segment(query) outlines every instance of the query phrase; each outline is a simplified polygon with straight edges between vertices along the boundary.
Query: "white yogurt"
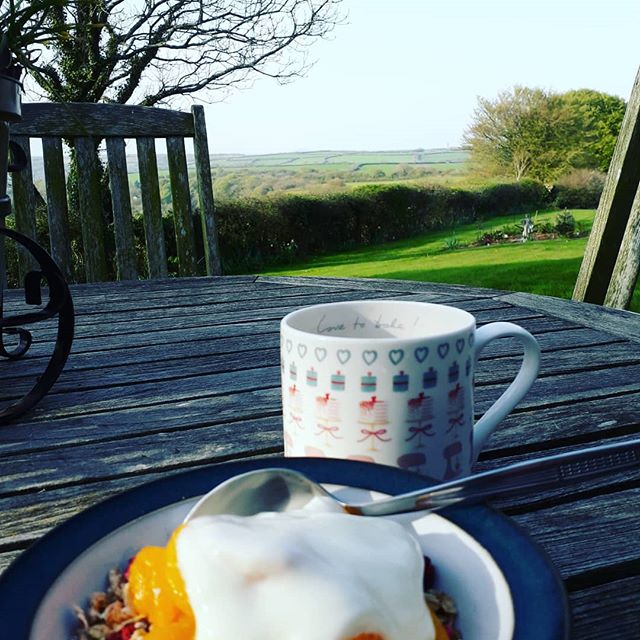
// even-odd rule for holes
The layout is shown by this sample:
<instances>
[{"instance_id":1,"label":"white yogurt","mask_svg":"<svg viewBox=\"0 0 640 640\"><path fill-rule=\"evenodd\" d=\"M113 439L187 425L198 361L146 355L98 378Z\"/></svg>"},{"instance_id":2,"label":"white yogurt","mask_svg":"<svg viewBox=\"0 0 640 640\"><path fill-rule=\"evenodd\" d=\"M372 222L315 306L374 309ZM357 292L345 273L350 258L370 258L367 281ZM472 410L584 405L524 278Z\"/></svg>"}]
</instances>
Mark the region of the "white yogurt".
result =
<instances>
[{"instance_id":1,"label":"white yogurt","mask_svg":"<svg viewBox=\"0 0 640 640\"><path fill-rule=\"evenodd\" d=\"M422 594L423 558L418 544L402 526L393 521L312 510L284 513L264 513L249 517L227 516L202 516L190 521L180 533L177 542L178 563L196 621L196 640L347 640L365 632L380 634L386 640L434 640L435 631Z\"/></svg>"}]
</instances>

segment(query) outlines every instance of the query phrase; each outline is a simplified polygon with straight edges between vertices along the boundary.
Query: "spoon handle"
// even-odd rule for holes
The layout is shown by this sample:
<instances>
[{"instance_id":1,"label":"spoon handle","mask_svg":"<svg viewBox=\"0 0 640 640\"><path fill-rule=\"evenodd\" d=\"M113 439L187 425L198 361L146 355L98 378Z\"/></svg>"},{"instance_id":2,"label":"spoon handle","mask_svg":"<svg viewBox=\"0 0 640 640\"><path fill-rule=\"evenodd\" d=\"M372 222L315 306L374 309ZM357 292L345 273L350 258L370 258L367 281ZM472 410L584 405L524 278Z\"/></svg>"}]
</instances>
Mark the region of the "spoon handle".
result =
<instances>
[{"instance_id":1,"label":"spoon handle","mask_svg":"<svg viewBox=\"0 0 640 640\"><path fill-rule=\"evenodd\" d=\"M434 510L458 503L476 501L539 489L548 489L634 467L640 468L640 438L626 442L599 446L572 452L555 455L509 465L502 468L469 476L413 492L358 506L350 506L347 510L351 513L368 516L375 516L422 510Z\"/></svg>"}]
</instances>

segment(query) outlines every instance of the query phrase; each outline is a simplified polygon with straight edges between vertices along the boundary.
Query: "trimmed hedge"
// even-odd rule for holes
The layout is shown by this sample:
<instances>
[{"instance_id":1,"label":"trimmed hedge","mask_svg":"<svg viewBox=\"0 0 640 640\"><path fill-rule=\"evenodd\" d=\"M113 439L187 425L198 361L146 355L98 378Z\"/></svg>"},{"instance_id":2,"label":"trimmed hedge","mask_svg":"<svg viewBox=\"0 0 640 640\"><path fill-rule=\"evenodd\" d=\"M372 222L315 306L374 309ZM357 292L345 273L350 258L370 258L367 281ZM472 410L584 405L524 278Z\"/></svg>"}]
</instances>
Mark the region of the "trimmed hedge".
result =
<instances>
[{"instance_id":1,"label":"trimmed hedge","mask_svg":"<svg viewBox=\"0 0 640 640\"><path fill-rule=\"evenodd\" d=\"M304 259L315 255L406 238L429 231L451 227L492 216L524 213L551 206L550 192L541 184L530 180L518 183L498 184L474 190L439 187L417 187L394 184L368 185L358 187L349 192L322 196L292 195L216 202L216 214L224 273L255 271L269 265Z\"/></svg>"}]
</instances>

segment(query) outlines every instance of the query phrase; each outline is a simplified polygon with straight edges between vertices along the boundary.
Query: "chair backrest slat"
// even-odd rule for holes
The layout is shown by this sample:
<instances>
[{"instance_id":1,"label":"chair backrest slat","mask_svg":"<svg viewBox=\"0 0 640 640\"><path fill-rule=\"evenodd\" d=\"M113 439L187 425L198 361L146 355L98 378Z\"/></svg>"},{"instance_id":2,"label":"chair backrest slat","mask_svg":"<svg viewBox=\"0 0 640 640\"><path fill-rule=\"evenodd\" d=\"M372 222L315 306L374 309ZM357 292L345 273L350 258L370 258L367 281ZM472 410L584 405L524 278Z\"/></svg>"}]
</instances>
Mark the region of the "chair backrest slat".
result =
<instances>
[{"instance_id":1,"label":"chair backrest slat","mask_svg":"<svg viewBox=\"0 0 640 640\"><path fill-rule=\"evenodd\" d=\"M78 195L81 218L83 249L86 278L87 282L105 281L109 279L108 274L105 243L106 235L106 226L102 213L100 178L95 151L97 142L94 138L82 136L75 138L75 150L77 159L78 177Z\"/></svg>"},{"instance_id":2,"label":"chair backrest slat","mask_svg":"<svg viewBox=\"0 0 640 640\"><path fill-rule=\"evenodd\" d=\"M58 137L47 136L42 138L44 168L46 188L47 208L51 255L62 271L66 278L71 279L73 275L72 270L71 249L69 237L69 223L62 142Z\"/></svg>"},{"instance_id":3,"label":"chair backrest slat","mask_svg":"<svg viewBox=\"0 0 640 640\"><path fill-rule=\"evenodd\" d=\"M222 275L221 262L218 246L218 237L214 213L214 199L204 109L201 105L193 105L192 110L194 125L194 151L199 203L207 275Z\"/></svg>"},{"instance_id":4,"label":"chair backrest slat","mask_svg":"<svg viewBox=\"0 0 640 640\"><path fill-rule=\"evenodd\" d=\"M166 278L168 274L167 260L162 217L156 152L154 139L150 137L138 137L136 141L143 215L148 273L149 278Z\"/></svg>"},{"instance_id":5,"label":"chair backrest slat","mask_svg":"<svg viewBox=\"0 0 640 640\"><path fill-rule=\"evenodd\" d=\"M108 164L108 168L113 214L116 254L117 275L119 280L136 280L138 276L134 243L131 203L127 167L125 141L119 137L108 137L106 141Z\"/></svg>"},{"instance_id":6,"label":"chair backrest slat","mask_svg":"<svg viewBox=\"0 0 640 640\"><path fill-rule=\"evenodd\" d=\"M197 275L195 240L191 207L185 146L183 138L170 136L166 138L167 148L167 154L171 186L173 215L176 237L176 243L180 276L190 276Z\"/></svg>"},{"instance_id":7,"label":"chair backrest slat","mask_svg":"<svg viewBox=\"0 0 640 640\"><path fill-rule=\"evenodd\" d=\"M21 147L26 157L26 166L20 171L12 174L13 208L15 215L15 223L16 229L32 238L36 238L36 197L33 182L29 138L24 136L14 136L12 140ZM26 274L33 269L37 268L37 264L28 252L20 251L18 258L18 274L21 282Z\"/></svg>"},{"instance_id":8,"label":"chair backrest slat","mask_svg":"<svg viewBox=\"0 0 640 640\"><path fill-rule=\"evenodd\" d=\"M190 113L131 105L81 103L27 103L22 106L22 121L11 125L12 135L25 135L36 137L48 135L69 138L84 136L100 138L111 136L129 138L143 136L154 137L177 136L193 136L193 119Z\"/></svg>"}]
</instances>

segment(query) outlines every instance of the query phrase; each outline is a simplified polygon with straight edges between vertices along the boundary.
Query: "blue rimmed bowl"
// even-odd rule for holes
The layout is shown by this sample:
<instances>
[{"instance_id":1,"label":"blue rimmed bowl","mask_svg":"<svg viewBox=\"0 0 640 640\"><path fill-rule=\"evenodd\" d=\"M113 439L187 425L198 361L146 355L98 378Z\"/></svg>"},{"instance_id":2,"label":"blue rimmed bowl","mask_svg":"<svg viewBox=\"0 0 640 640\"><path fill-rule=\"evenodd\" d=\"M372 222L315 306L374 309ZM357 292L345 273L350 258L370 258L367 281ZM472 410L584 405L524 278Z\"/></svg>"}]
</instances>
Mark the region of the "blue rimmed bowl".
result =
<instances>
[{"instance_id":1,"label":"blue rimmed bowl","mask_svg":"<svg viewBox=\"0 0 640 640\"><path fill-rule=\"evenodd\" d=\"M83 605L92 591L103 590L108 569L123 565L143 545L164 543L198 497L229 477L255 469L275 466L296 469L349 498L365 500L380 494L390 495L415 490L428 484L426 478L390 467L350 461L313 458L270 459L213 465L166 477L115 496L81 513L53 530L20 556L0 578L0 615L7 638L46 640L71 638L77 623L73 611L73 604ZM449 508L437 514L406 514L397 518L414 529L425 554L430 556L437 570L437 587L451 593L459 608L459 626L466 640L562 640L569 637L569 617L566 596L560 577L544 552L511 520L485 505Z\"/></svg>"}]
</instances>

